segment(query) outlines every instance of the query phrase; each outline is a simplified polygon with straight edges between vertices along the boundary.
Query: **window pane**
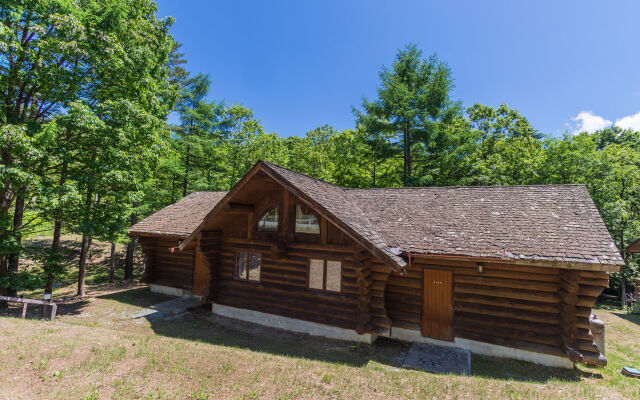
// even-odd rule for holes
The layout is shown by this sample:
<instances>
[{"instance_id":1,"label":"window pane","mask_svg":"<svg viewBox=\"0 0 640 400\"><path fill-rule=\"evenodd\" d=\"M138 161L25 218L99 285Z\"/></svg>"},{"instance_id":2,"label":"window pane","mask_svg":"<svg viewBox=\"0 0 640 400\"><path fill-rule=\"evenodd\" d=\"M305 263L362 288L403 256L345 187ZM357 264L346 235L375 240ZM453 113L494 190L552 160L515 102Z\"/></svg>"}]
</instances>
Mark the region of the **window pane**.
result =
<instances>
[{"instance_id":1,"label":"window pane","mask_svg":"<svg viewBox=\"0 0 640 400\"><path fill-rule=\"evenodd\" d=\"M302 207L298 204L296 207L296 219L295 232L316 234L320 234L320 229L318 220L315 215L311 214L307 214L303 213Z\"/></svg>"},{"instance_id":2,"label":"window pane","mask_svg":"<svg viewBox=\"0 0 640 400\"><path fill-rule=\"evenodd\" d=\"M247 253L245 252L240 252L237 254L236 267L236 278L239 279L246 279L247 273Z\"/></svg>"},{"instance_id":3,"label":"window pane","mask_svg":"<svg viewBox=\"0 0 640 400\"><path fill-rule=\"evenodd\" d=\"M326 290L339 292L341 287L341 262L337 261L327 261L327 271L326 286Z\"/></svg>"},{"instance_id":4,"label":"window pane","mask_svg":"<svg viewBox=\"0 0 640 400\"><path fill-rule=\"evenodd\" d=\"M279 207L276 206L269 209L264 214L260 219L257 226L257 230L262 231L279 231Z\"/></svg>"},{"instance_id":5,"label":"window pane","mask_svg":"<svg viewBox=\"0 0 640 400\"><path fill-rule=\"evenodd\" d=\"M309 274L309 288L316 289L323 289L324 271L324 261L316 259L310 259Z\"/></svg>"},{"instance_id":6,"label":"window pane","mask_svg":"<svg viewBox=\"0 0 640 400\"><path fill-rule=\"evenodd\" d=\"M261 258L261 254L250 254L249 265L248 279L254 281L259 281L260 279Z\"/></svg>"}]
</instances>

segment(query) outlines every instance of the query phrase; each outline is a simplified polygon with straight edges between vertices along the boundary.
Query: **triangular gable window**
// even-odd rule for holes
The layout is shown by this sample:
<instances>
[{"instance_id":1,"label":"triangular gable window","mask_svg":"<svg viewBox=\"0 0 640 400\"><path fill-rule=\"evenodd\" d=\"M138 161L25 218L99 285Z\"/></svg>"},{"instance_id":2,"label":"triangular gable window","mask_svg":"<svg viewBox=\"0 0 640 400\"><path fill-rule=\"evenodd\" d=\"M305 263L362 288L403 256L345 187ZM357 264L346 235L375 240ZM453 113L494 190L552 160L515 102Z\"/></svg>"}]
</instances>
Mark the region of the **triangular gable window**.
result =
<instances>
[{"instance_id":1,"label":"triangular gable window","mask_svg":"<svg viewBox=\"0 0 640 400\"><path fill-rule=\"evenodd\" d=\"M316 216L311 211L304 207L299 204L296 207L296 214L295 233L301 233L320 234L320 228L318 220Z\"/></svg>"},{"instance_id":2,"label":"triangular gable window","mask_svg":"<svg viewBox=\"0 0 640 400\"><path fill-rule=\"evenodd\" d=\"M267 231L274 232L279 231L279 206L275 206L268 209L263 215L258 222L257 227L257 231Z\"/></svg>"}]
</instances>

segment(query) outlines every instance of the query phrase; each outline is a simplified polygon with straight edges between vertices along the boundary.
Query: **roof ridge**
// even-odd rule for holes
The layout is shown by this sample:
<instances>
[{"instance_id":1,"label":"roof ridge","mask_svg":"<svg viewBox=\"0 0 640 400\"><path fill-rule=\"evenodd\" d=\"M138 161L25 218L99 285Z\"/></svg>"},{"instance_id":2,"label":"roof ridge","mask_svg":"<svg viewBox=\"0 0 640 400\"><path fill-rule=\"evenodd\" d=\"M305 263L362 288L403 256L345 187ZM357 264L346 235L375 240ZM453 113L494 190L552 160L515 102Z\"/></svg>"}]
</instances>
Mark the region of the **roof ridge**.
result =
<instances>
[{"instance_id":1,"label":"roof ridge","mask_svg":"<svg viewBox=\"0 0 640 400\"><path fill-rule=\"evenodd\" d=\"M586 187L586 184L531 184L527 185L465 185L443 186L431 186L401 187L385 187L363 188L341 188L348 191L361 190L387 190L391 189L395 190L400 189L488 189L499 188L503 189L516 188L521 188L554 187Z\"/></svg>"},{"instance_id":2,"label":"roof ridge","mask_svg":"<svg viewBox=\"0 0 640 400\"><path fill-rule=\"evenodd\" d=\"M333 186L340 189L345 190L346 188L330 182L302 173L294 170L269 161L259 160L259 162L261 162L271 167L273 166L284 169L298 175L300 175L313 180Z\"/></svg>"}]
</instances>

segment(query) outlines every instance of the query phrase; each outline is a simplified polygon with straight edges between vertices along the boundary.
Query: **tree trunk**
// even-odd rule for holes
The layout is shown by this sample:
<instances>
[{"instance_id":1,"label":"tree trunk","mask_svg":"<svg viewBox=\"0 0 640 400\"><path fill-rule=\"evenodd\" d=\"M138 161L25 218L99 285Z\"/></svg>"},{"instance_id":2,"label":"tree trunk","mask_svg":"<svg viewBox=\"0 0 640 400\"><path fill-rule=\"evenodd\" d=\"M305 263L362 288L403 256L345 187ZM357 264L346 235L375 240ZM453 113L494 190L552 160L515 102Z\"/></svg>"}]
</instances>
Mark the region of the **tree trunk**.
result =
<instances>
[{"instance_id":1,"label":"tree trunk","mask_svg":"<svg viewBox=\"0 0 640 400\"><path fill-rule=\"evenodd\" d=\"M0 257L0 277L6 276L7 274L8 266L8 262L7 257L3 255L3 256ZM8 307L8 303L4 301L0 301L0 310L6 310ZM0 295L8 295L7 290L6 288L2 287L0 287Z\"/></svg>"},{"instance_id":2,"label":"tree trunk","mask_svg":"<svg viewBox=\"0 0 640 400\"><path fill-rule=\"evenodd\" d=\"M374 156L373 171L373 179L372 186L375 187L376 187L376 161Z\"/></svg>"},{"instance_id":3,"label":"tree trunk","mask_svg":"<svg viewBox=\"0 0 640 400\"><path fill-rule=\"evenodd\" d=\"M625 263L621 269L620 273L621 285L621 306L624 308L626 304L626 284L624 275L623 271L626 266L627 262L627 253L623 250L623 259ZM620 225L619 238L620 241L618 249L624 249L624 241L625 237L624 234L626 226L626 221L621 217ZM623 197L624 192L619 196Z\"/></svg>"},{"instance_id":4,"label":"tree trunk","mask_svg":"<svg viewBox=\"0 0 640 400\"><path fill-rule=\"evenodd\" d=\"M79 264L78 285L77 296L85 296L86 292L85 283L86 266L87 260L90 244L91 239L91 235L85 232L82 236L82 240ZM89 219L91 218L92 206L92 197L91 188L87 186L87 191L85 201L85 208L86 218Z\"/></svg>"},{"instance_id":5,"label":"tree trunk","mask_svg":"<svg viewBox=\"0 0 640 400\"><path fill-rule=\"evenodd\" d=\"M109 275L109 283L113 283L114 279L115 267L116 262L115 253L115 246L116 248L115 242L111 242L110 264Z\"/></svg>"},{"instance_id":6,"label":"tree trunk","mask_svg":"<svg viewBox=\"0 0 640 400\"><path fill-rule=\"evenodd\" d=\"M171 198L171 203L173 204L175 201L175 185L176 175L177 174L173 173L172 177L172 181Z\"/></svg>"},{"instance_id":7,"label":"tree trunk","mask_svg":"<svg viewBox=\"0 0 640 400\"><path fill-rule=\"evenodd\" d=\"M134 265L134 253L136 242L136 236L131 236L126 251L125 267L124 272L124 280L133 279ZM136 202L133 204L134 210L131 215L131 226L137 223L137 214L135 209L139 204Z\"/></svg>"},{"instance_id":8,"label":"tree trunk","mask_svg":"<svg viewBox=\"0 0 640 400\"><path fill-rule=\"evenodd\" d=\"M183 179L183 190L182 195L184 198L187 194L187 191L188 177L190 170L190 147L191 146L187 145L185 163L185 171Z\"/></svg>"},{"instance_id":9,"label":"tree trunk","mask_svg":"<svg viewBox=\"0 0 640 400\"><path fill-rule=\"evenodd\" d=\"M54 224L53 241L52 239L51 253L54 258L59 252L60 243L61 235L61 222L60 218L56 218ZM55 273L53 270L49 270L47 276L47 280L45 286L44 292L51 294L52 292L55 280Z\"/></svg>"},{"instance_id":10,"label":"tree trunk","mask_svg":"<svg viewBox=\"0 0 640 400\"><path fill-rule=\"evenodd\" d=\"M82 297L86 295L85 279L87 258L90 244L90 236L85 233L82 237L82 241L81 248L79 265L78 284L77 296Z\"/></svg>"},{"instance_id":11,"label":"tree trunk","mask_svg":"<svg viewBox=\"0 0 640 400\"><path fill-rule=\"evenodd\" d=\"M22 240L22 227L25 201L24 196L27 186L23 185L20 189L16 197L15 203L13 223L13 233L18 244L20 247ZM19 249L16 253L9 254L8 259L8 272L18 272L20 255ZM13 297L17 296L16 290L12 289L7 289L7 295Z\"/></svg>"},{"instance_id":12,"label":"tree trunk","mask_svg":"<svg viewBox=\"0 0 640 400\"><path fill-rule=\"evenodd\" d=\"M54 223L54 229L52 242L51 251L52 256L56 257L60 250L61 230L62 224L61 219L59 211ZM55 272L52 270L50 270L47 275L47 280L45 286L45 293L51 294L52 292L55 280ZM62 194L64 194L64 186L66 183L66 178L68 167L68 163L64 160L62 167L59 184L62 189Z\"/></svg>"},{"instance_id":13,"label":"tree trunk","mask_svg":"<svg viewBox=\"0 0 640 400\"><path fill-rule=\"evenodd\" d=\"M410 132L407 128L403 132L403 147L404 153L403 157L404 161L403 186L409 186L409 181L411 177L412 172L411 167L411 143Z\"/></svg>"}]
</instances>

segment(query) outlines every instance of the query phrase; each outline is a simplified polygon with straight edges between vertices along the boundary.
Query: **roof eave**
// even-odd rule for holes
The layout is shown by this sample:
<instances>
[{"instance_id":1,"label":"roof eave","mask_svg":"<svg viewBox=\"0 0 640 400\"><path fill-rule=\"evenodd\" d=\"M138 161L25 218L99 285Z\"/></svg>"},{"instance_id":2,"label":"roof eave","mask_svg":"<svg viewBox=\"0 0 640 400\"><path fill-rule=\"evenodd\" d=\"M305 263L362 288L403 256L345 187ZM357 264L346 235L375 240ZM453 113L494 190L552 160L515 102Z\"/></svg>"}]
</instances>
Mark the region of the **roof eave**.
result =
<instances>
[{"instance_id":1,"label":"roof eave","mask_svg":"<svg viewBox=\"0 0 640 400\"><path fill-rule=\"evenodd\" d=\"M128 236L145 237L149 237L166 236L178 238L187 238L190 234L180 233L171 232L153 231L135 231L129 230Z\"/></svg>"},{"instance_id":2,"label":"roof eave","mask_svg":"<svg viewBox=\"0 0 640 400\"><path fill-rule=\"evenodd\" d=\"M405 252L405 254L411 254L411 258L436 259L445 259L462 261L481 262L487 262L518 265L537 266L551 268L556 268L580 270L590 271L611 272L619 272L625 263L613 263L609 264L593 261L573 261L532 258L521 258L515 259L507 258L489 257L443 254L427 254L421 253Z\"/></svg>"}]
</instances>

